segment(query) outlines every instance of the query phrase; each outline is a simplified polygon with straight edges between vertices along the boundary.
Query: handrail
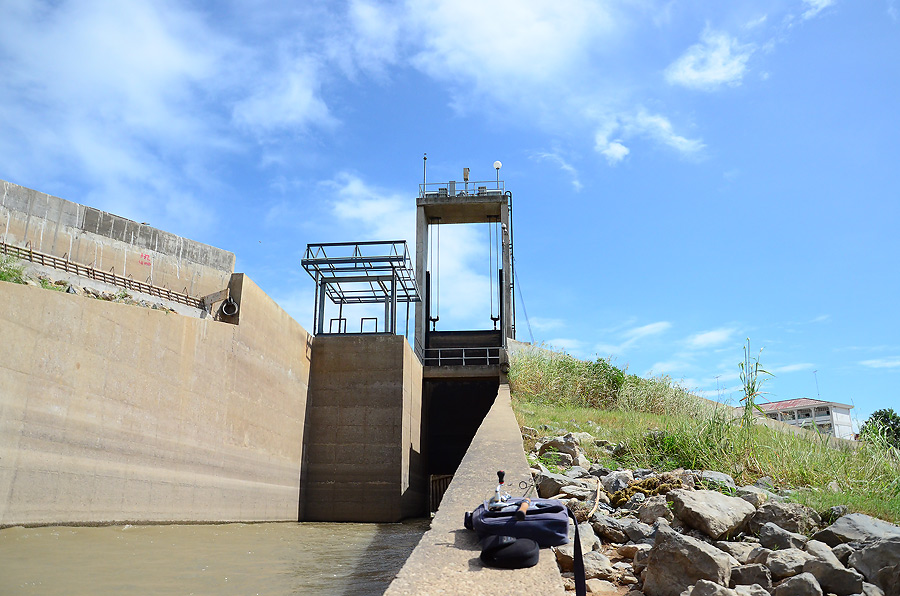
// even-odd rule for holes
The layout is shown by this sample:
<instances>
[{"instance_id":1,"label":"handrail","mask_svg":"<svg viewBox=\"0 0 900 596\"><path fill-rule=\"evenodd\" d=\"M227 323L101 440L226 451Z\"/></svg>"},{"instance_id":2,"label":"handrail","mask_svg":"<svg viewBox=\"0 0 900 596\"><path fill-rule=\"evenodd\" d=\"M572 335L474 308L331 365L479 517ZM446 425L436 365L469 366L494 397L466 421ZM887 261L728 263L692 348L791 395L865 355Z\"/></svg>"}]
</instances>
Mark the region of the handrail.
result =
<instances>
[{"instance_id":1,"label":"handrail","mask_svg":"<svg viewBox=\"0 0 900 596\"><path fill-rule=\"evenodd\" d=\"M457 366L500 365L500 347L446 347L442 348L428 348L424 350L423 365L428 366Z\"/></svg>"},{"instance_id":2,"label":"handrail","mask_svg":"<svg viewBox=\"0 0 900 596\"><path fill-rule=\"evenodd\" d=\"M16 258L25 259L44 266L48 266L81 276L142 293L180 303L194 308L203 309L204 305L202 299L190 296L186 293L177 292L161 287L142 282L100 270L28 248L24 248L6 243L0 242L3 254L15 256Z\"/></svg>"}]
</instances>

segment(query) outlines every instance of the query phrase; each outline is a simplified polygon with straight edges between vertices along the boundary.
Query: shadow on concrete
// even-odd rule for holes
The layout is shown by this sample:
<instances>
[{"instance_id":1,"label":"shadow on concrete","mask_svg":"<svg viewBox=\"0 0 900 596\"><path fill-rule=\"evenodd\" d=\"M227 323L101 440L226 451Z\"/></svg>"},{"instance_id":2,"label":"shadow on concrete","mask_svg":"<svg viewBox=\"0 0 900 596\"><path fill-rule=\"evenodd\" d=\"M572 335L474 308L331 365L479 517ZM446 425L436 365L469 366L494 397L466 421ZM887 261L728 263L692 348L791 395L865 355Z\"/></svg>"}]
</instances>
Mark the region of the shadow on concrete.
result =
<instances>
[{"instance_id":1,"label":"shadow on concrete","mask_svg":"<svg viewBox=\"0 0 900 596\"><path fill-rule=\"evenodd\" d=\"M387 524L377 524L378 529L372 541L364 553L356 563L347 583L347 587L341 592L342 596L379 596L383 594L402 567L430 525L430 519L411 519L401 523ZM323 565L328 565L328 561L323 561Z\"/></svg>"}]
</instances>

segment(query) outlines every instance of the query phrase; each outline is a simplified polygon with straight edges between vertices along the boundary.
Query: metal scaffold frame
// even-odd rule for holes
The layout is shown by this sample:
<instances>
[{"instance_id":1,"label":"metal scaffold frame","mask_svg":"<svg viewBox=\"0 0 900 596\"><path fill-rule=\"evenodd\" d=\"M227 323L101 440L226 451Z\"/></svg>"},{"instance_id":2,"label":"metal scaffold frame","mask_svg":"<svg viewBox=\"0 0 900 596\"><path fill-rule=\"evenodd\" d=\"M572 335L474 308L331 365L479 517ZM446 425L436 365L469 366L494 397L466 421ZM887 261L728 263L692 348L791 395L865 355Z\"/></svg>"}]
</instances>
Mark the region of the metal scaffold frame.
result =
<instances>
[{"instance_id":1,"label":"metal scaffold frame","mask_svg":"<svg viewBox=\"0 0 900 596\"><path fill-rule=\"evenodd\" d=\"M397 334L397 302L406 302L408 312L410 302L420 302L421 298L406 241L388 241L308 244L301 264L316 283L316 304L314 327L316 335L325 333L325 298L339 306L338 333L346 333L346 322L342 316L342 305L359 304L385 304L385 312L383 329L385 333ZM364 321L369 318L362 318L360 332Z\"/></svg>"}]
</instances>

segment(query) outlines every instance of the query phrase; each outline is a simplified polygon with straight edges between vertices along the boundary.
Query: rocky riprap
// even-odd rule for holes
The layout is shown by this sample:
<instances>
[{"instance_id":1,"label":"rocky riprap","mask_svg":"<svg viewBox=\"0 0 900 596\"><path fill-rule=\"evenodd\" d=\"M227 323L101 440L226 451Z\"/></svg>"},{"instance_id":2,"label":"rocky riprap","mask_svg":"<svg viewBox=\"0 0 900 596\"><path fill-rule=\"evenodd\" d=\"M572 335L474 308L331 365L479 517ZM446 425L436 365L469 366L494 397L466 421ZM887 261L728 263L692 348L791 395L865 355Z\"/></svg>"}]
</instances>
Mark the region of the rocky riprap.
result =
<instances>
[{"instance_id":1,"label":"rocky riprap","mask_svg":"<svg viewBox=\"0 0 900 596\"><path fill-rule=\"evenodd\" d=\"M584 555L588 593L635 596L851 596L900 596L900 526L838 507L820 513L800 504L787 502L775 492L771 478L762 478L754 485L738 487L729 475L714 471L679 470L663 473L646 470L612 470L589 462L581 445L592 444L613 455L616 447L585 433L565 433L538 439L532 459L555 460L565 472L553 473L540 463L532 470L539 497L561 499L575 512ZM553 548L568 591L573 589L573 544ZM522 434L537 436L536 430L525 427ZM570 521L570 539L577 528Z\"/></svg>"}]
</instances>

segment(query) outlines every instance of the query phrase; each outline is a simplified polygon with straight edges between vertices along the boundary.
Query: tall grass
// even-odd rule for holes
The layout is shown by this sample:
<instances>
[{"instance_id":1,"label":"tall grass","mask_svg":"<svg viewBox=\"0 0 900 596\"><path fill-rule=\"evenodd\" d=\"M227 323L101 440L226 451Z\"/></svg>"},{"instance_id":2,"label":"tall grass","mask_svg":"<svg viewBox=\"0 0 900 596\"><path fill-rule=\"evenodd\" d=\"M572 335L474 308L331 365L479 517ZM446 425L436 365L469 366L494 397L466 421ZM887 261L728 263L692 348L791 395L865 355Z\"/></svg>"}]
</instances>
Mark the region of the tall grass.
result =
<instances>
[{"instance_id":1,"label":"tall grass","mask_svg":"<svg viewBox=\"0 0 900 596\"><path fill-rule=\"evenodd\" d=\"M5 255L0 255L0 281L4 281L21 284L26 283L26 278L24 272L24 266L18 260L13 257Z\"/></svg>"},{"instance_id":2,"label":"tall grass","mask_svg":"<svg viewBox=\"0 0 900 596\"><path fill-rule=\"evenodd\" d=\"M763 476L771 476L779 487L798 489L793 498L820 509L841 503L855 510L900 523L900 452L883 442L842 443L816 433L777 430L758 423L759 418L746 418L727 406L713 404L691 394L665 378L643 379L620 371L605 360L583 362L566 355L534 350L515 355L511 361L510 384L513 394L513 406L520 424L538 428L541 424L573 431L585 431L618 444L615 459L597 446L588 446L588 458L610 465L668 470L679 467L729 472L740 483L751 483ZM759 377L751 382L751 405L760 391ZM745 350L744 370L749 359L754 371L762 371ZM755 410L744 406L744 413Z\"/></svg>"}]
</instances>

